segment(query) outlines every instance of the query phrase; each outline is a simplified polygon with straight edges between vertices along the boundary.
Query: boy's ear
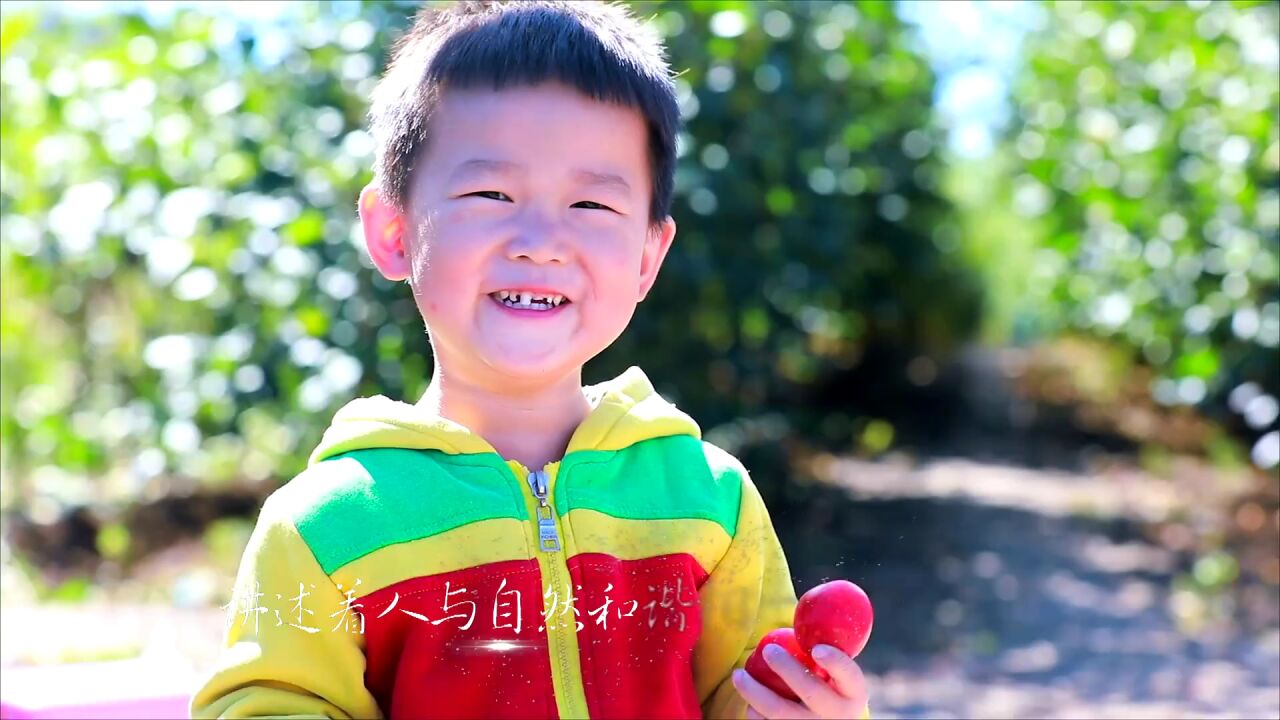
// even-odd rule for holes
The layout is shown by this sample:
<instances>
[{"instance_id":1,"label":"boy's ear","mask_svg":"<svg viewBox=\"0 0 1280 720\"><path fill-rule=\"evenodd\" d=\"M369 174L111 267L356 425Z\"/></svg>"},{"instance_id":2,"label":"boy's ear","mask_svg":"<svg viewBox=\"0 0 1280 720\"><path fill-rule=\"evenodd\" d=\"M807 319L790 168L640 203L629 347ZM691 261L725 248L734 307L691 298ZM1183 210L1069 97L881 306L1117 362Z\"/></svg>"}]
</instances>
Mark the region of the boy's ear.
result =
<instances>
[{"instance_id":1,"label":"boy's ear","mask_svg":"<svg viewBox=\"0 0 1280 720\"><path fill-rule=\"evenodd\" d=\"M404 244L404 231L405 223L402 215L380 197L374 186L370 184L362 190L358 204L358 212L362 223L365 240L372 262L388 280L399 281L408 278L410 267Z\"/></svg>"},{"instance_id":2,"label":"boy's ear","mask_svg":"<svg viewBox=\"0 0 1280 720\"><path fill-rule=\"evenodd\" d=\"M647 233L641 260L641 274L638 301L644 301L655 282L661 266L670 248L676 233L676 223L669 215L660 223L650 227Z\"/></svg>"}]
</instances>

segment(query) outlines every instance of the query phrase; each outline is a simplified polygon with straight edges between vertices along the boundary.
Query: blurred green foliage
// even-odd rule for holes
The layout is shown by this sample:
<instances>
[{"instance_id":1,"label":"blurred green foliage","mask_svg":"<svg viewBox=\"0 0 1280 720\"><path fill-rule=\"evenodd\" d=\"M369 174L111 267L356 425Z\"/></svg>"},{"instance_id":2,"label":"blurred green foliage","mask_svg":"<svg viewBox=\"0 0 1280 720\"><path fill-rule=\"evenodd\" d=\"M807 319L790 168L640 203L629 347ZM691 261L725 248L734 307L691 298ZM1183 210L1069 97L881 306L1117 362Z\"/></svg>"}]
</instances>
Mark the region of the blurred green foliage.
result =
<instances>
[{"instance_id":1,"label":"blurred green foliage","mask_svg":"<svg viewBox=\"0 0 1280 720\"><path fill-rule=\"evenodd\" d=\"M677 181L677 241L657 287L635 316L632 329L599 359L610 372L637 361L707 426L771 410L795 413L806 388L856 365L871 345L889 346L907 354L943 355L972 334L981 312L978 280L948 253L960 244L947 202L939 194L941 133L932 120L933 75L925 59L908 47L909 33L889 3L691 3L639 6L642 13L654 7L655 23L665 33L678 84L687 129Z\"/></svg>"},{"instance_id":2,"label":"blurred green foliage","mask_svg":"<svg viewBox=\"0 0 1280 720\"><path fill-rule=\"evenodd\" d=\"M290 32L250 32L230 19L180 10L169 24L132 14L106 14L85 20L42 6L3 15L3 251L3 457L6 505L22 501L43 517L65 504L156 496L202 484L285 477L295 472L337 406L360 393L416 398L430 375L429 349L407 287L386 283L371 270L356 231L354 203L373 159L363 113L389 44L406 23L415 4L295 5ZM707 424L785 404L795 390L854 363L871 341L942 353L964 337L976 316L978 289L937 247L957 245L936 188L938 134L930 125L932 78L925 60L905 48L905 30L888 4L681 2L636 5L668 39L685 119L676 211L680 235L660 281L626 335L587 370L591 382L638 363Z\"/></svg>"},{"instance_id":3,"label":"blurred green foliage","mask_svg":"<svg viewBox=\"0 0 1280 720\"><path fill-rule=\"evenodd\" d=\"M1164 405L1194 405L1257 438L1276 426L1276 397L1280 395L1280 65L1280 5L1272 2L1059 2L1046 5L1044 26L1026 41L1025 63L1013 89L1014 119L1001 155L992 162L1004 180L990 201L1011 210L1014 223L1000 242L1023 274L1017 322L1036 326L1038 335L1077 331L1101 338L1126 351L1128 367L1142 363L1157 371L1150 393ZM1272 444L1256 446L1254 456L1270 458Z\"/></svg>"},{"instance_id":4,"label":"blurred green foliage","mask_svg":"<svg viewBox=\"0 0 1280 720\"><path fill-rule=\"evenodd\" d=\"M162 495L193 483L260 479L293 472L335 406L361 389L397 395L417 392L426 374L409 295L373 278L352 235L355 195L368 176L372 143L363 129L366 97L389 36L370 20L396 17L384 9L341 22L326 6L299 6L298 31L275 63L256 62L255 37L229 20L182 10L171 23L151 23L139 14L103 14L87 22L43 6L3 17L3 253L3 434L7 503L19 496L48 511L55 504Z\"/></svg>"}]
</instances>

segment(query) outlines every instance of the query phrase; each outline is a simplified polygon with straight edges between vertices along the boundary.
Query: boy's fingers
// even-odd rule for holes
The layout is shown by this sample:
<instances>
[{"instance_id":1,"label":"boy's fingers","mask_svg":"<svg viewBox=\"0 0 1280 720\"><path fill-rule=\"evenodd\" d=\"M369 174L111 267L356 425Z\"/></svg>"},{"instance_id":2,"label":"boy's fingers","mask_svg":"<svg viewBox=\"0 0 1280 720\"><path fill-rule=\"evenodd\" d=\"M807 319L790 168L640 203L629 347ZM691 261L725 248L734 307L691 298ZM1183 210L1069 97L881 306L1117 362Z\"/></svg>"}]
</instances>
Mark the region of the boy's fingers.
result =
<instances>
[{"instance_id":1,"label":"boy's fingers","mask_svg":"<svg viewBox=\"0 0 1280 720\"><path fill-rule=\"evenodd\" d=\"M816 717L807 708L780 696L756 680L743 670L735 670L732 676L734 686L749 705L748 712L756 712L758 717L773 719L780 718L800 718L804 719Z\"/></svg>"},{"instance_id":2,"label":"boy's fingers","mask_svg":"<svg viewBox=\"0 0 1280 720\"><path fill-rule=\"evenodd\" d=\"M774 670L799 698L807 709L824 717L833 716L841 700L835 690L825 682L815 676L797 660L785 651L775 652L765 651L765 662Z\"/></svg>"},{"instance_id":3,"label":"boy's fingers","mask_svg":"<svg viewBox=\"0 0 1280 720\"><path fill-rule=\"evenodd\" d=\"M814 648L813 658L830 676L836 690L845 698L853 700L858 707L865 707L869 699L864 674L855 660L843 652L830 646L819 645Z\"/></svg>"}]
</instances>

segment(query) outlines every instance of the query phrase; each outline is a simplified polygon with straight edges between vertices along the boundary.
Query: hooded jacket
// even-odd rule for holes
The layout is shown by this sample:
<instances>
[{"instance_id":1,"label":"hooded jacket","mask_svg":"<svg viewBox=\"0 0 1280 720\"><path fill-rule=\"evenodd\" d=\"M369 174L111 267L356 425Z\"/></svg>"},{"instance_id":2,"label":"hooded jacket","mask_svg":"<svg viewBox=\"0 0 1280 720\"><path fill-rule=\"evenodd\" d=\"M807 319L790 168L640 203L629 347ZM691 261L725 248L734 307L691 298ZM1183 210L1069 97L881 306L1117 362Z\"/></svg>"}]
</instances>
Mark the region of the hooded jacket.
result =
<instances>
[{"instance_id":1,"label":"hooded jacket","mask_svg":"<svg viewBox=\"0 0 1280 720\"><path fill-rule=\"evenodd\" d=\"M737 459L702 439L696 422L658 395L640 368L633 367L611 381L585 388L592 410L572 435L563 459L531 472L458 423L382 396L354 400L339 410L304 472L272 493L264 504L238 570L220 659L190 701L193 717L510 718L745 717L745 704L730 681L767 631L791 625L796 599L787 562L758 491Z\"/></svg>"}]
</instances>

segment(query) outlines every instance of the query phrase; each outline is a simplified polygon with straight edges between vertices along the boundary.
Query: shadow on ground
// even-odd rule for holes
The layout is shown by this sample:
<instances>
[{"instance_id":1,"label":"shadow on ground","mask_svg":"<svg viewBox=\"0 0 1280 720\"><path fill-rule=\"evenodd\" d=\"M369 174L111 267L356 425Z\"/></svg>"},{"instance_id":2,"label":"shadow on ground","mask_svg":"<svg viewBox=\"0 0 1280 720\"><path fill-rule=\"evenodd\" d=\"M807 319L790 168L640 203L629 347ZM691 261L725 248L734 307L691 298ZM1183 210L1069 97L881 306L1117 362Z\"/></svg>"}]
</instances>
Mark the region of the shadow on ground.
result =
<instances>
[{"instance_id":1,"label":"shadow on ground","mask_svg":"<svg viewBox=\"0 0 1280 720\"><path fill-rule=\"evenodd\" d=\"M1274 717L1280 710L1280 640L1274 615L1240 613L1238 626L1196 639L1180 634L1169 611L1174 578L1183 560L1146 542L1134 523L1044 516L1027 511L927 499L858 501L839 489L809 488L771 501L776 525L790 557L798 593L831 578L848 578L865 587L879 610L873 640L861 663L873 674L918 673L915 697L907 687L876 702L881 715L940 717L1080 715L1119 703L1179 710L1193 717L1223 712L1242 717ZM994 705L977 687L1021 686L1023 694L1004 692ZM930 686L931 680L966 686L948 694ZM1256 585L1241 593L1275 593Z\"/></svg>"},{"instance_id":2,"label":"shadow on ground","mask_svg":"<svg viewBox=\"0 0 1280 720\"><path fill-rule=\"evenodd\" d=\"M1208 523L1220 515L1207 492L1200 498L1166 479L1148 476L1135 466L1115 476L1092 473L1068 451L1081 448L1081 437L1066 438L1040 423L1014 427L1001 421L1010 411L1009 398L991 377L976 377L981 361L957 380L967 391L950 391L946 412L928 428L936 442L917 444L919 462L875 462L844 458L816 464L813 478L793 469L788 483L765 477L768 468L797 467L785 441L740 448L739 455L756 477L791 563L797 593L834 577L849 579L867 589L877 609L875 632L860 664L874 676L876 717L1280 717L1280 588L1249 573L1207 602L1217 619L1190 633L1177 617L1195 597L1180 591L1195 559L1192 547L1173 549L1158 541L1154 518L1182 513ZM1092 451L1125 453L1124 443L1085 438ZM1272 521L1257 538L1275 552L1276 530ZM975 447L962 459L950 454Z\"/></svg>"}]
</instances>

